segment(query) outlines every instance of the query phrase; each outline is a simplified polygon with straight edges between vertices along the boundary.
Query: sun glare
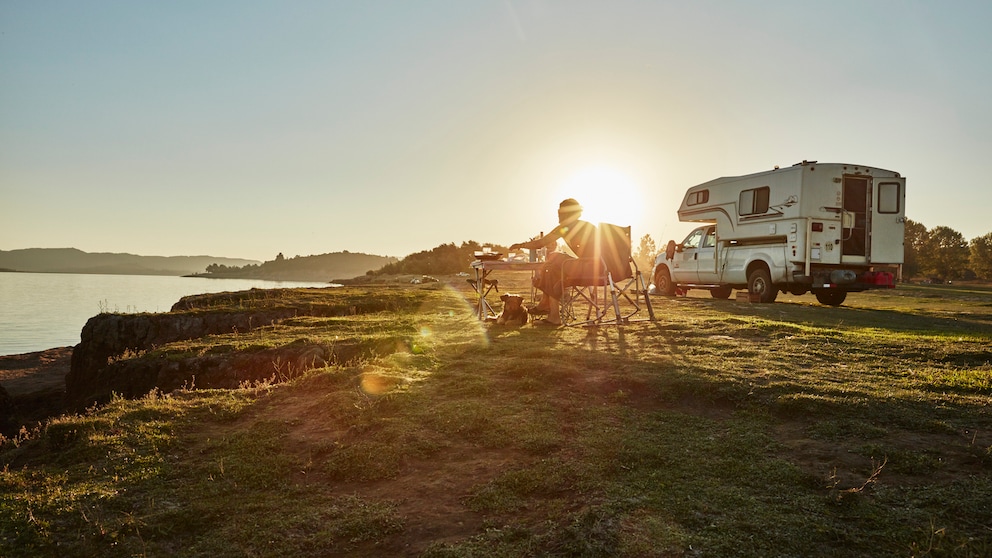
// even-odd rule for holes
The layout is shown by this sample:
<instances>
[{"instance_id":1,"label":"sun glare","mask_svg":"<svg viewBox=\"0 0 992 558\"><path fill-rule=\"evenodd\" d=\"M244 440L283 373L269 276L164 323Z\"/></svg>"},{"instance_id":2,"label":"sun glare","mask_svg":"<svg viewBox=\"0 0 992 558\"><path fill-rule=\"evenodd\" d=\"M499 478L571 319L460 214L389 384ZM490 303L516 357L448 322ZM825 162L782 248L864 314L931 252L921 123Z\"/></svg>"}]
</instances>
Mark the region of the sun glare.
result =
<instances>
[{"instance_id":1,"label":"sun glare","mask_svg":"<svg viewBox=\"0 0 992 558\"><path fill-rule=\"evenodd\" d=\"M583 207L583 219L593 223L607 222L623 226L640 224L644 204L641 190L636 181L619 169L605 165L597 165L583 168L575 172L562 181L559 189L560 199L571 198L578 200Z\"/></svg>"}]
</instances>

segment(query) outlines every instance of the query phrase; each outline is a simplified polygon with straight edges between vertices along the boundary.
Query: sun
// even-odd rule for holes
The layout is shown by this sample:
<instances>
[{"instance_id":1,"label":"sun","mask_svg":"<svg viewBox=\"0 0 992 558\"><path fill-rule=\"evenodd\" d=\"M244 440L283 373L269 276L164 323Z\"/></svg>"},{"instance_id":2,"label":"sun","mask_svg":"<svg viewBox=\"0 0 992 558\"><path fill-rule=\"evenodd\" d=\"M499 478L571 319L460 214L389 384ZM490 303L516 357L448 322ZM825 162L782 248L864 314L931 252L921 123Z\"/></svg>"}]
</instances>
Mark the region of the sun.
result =
<instances>
[{"instance_id":1,"label":"sun","mask_svg":"<svg viewBox=\"0 0 992 558\"><path fill-rule=\"evenodd\" d=\"M630 175L616 167L605 165L592 165L578 169L564 179L559 186L559 199L572 198L578 200L583 207L583 219L593 223L610 223L622 226L639 224L643 213L643 198L640 186Z\"/></svg>"}]
</instances>

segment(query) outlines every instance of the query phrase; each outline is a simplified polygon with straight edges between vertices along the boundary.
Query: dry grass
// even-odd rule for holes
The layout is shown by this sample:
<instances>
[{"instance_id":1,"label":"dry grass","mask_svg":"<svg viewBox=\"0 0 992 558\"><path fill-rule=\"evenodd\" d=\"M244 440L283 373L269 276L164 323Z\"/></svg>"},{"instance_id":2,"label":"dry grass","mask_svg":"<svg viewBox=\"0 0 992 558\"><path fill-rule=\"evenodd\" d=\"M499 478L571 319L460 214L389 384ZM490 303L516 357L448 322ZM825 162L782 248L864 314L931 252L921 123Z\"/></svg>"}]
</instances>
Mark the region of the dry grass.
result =
<instances>
[{"instance_id":1,"label":"dry grass","mask_svg":"<svg viewBox=\"0 0 992 558\"><path fill-rule=\"evenodd\" d=\"M655 300L658 320L615 327L555 329L482 325L472 318L462 279L452 278L449 286L401 289L421 297L415 309L371 313L347 319L304 319L257 334L262 345L305 336L327 340L335 335L405 338L395 352L316 369L284 384L259 383L232 390L188 390L109 404L84 416L62 417L0 454L0 554L7 556L483 556L988 556L992 526L992 386L992 291L975 287L913 287L850 296L840 309L785 295L773 305L751 305L699 297ZM186 348L192 351L240 350L234 338L217 338ZM524 291L527 277L507 275L500 290Z\"/></svg>"}]
</instances>

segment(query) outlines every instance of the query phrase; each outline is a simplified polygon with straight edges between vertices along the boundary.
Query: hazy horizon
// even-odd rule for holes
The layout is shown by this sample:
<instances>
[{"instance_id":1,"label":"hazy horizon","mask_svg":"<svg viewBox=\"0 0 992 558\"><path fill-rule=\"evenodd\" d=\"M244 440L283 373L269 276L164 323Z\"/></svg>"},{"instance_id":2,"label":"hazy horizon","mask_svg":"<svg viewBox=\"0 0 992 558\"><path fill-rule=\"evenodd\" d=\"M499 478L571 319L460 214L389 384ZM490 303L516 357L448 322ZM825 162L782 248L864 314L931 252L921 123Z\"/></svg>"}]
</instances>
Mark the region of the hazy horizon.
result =
<instances>
[{"instance_id":1,"label":"hazy horizon","mask_svg":"<svg viewBox=\"0 0 992 558\"><path fill-rule=\"evenodd\" d=\"M78 250L87 254L98 255L125 255L154 258L221 258L227 260L242 260L248 262L262 262L275 260L278 253L263 259L245 258L223 254L207 254L203 253L189 254L144 254L129 252L114 252L103 250L89 251L69 246L62 246L44 247L32 246L24 248L0 248L0 252L5 252L29 250ZM289 258L296 256L303 257L316 256L339 253L363 254L352 250L343 249L319 254L297 254L289 255L283 254L284 257ZM409 254L399 256L387 254L365 254L368 255L386 257L404 257Z\"/></svg>"},{"instance_id":2,"label":"hazy horizon","mask_svg":"<svg viewBox=\"0 0 992 558\"><path fill-rule=\"evenodd\" d=\"M992 231L983 210L992 206L992 188L980 163L992 149L992 66L986 61L992 49L992 3L810 1L574 2L559 0L288 2L218 0L200 3L95 2L0 2L0 240L0 250L72 247L87 252L177 256L191 254L268 261L280 252L289 257L346 251L396 257L466 240L511 244L550 229L559 200L574 196L586 206L588 219L631 225L635 236L680 240L693 224L677 222L676 209L686 188L715 178L753 173L806 160L849 163L897 171L907 178L907 216L929 227L949 226L969 240Z\"/></svg>"}]
</instances>

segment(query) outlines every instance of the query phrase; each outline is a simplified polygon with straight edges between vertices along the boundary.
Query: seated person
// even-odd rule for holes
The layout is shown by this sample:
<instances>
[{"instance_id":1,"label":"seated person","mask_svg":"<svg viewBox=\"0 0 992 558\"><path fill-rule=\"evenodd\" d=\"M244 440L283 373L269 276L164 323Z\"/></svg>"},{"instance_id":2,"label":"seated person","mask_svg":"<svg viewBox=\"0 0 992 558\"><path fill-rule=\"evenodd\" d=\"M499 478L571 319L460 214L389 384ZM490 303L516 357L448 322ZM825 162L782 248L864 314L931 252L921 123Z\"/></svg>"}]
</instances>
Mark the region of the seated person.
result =
<instances>
[{"instance_id":1,"label":"seated person","mask_svg":"<svg viewBox=\"0 0 992 558\"><path fill-rule=\"evenodd\" d=\"M590 223L580 220L582 208L575 199L570 198L561 202L558 211L559 225L542 237L526 242L510 245L509 250L524 248L532 250L554 245L560 237L575 256L562 252L555 252L549 255L543 267L535 276L535 286L545 294L542 301L532 312L539 313L548 312L548 318L534 323L561 325L559 302L562 295L562 267L564 262L575 257L581 258L593 256L596 233L596 227Z\"/></svg>"}]
</instances>

